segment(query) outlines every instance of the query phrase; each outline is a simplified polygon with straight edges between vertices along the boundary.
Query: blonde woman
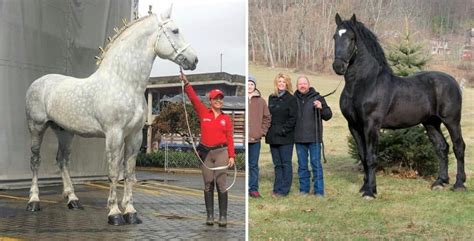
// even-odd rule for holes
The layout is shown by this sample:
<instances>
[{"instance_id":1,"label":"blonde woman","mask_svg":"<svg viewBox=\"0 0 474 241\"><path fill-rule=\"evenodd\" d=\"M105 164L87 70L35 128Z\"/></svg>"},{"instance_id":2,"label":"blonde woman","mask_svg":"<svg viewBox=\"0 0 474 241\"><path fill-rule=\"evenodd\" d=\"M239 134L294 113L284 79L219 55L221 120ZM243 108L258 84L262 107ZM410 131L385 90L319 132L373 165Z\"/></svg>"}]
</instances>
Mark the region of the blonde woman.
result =
<instances>
[{"instance_id":1,"label":"blonde woman","mask_svg":"<svg viewBox=\"0 0 474 241\"><path fill-rule=\"evenodd\" d=\"M271 125L266 136L266 143L270 145L270 149L274 165L275 177L272 197L276 197L287 196L290 191L292 182L292 157L294 141L294 129L296 124L297 112L297 105L296 98L291 94L293 93L291 79L288 75L279 73L274 80L274 93L270 95L268 100L270 115L271 113Z\"/></svg>"}]
</instances>

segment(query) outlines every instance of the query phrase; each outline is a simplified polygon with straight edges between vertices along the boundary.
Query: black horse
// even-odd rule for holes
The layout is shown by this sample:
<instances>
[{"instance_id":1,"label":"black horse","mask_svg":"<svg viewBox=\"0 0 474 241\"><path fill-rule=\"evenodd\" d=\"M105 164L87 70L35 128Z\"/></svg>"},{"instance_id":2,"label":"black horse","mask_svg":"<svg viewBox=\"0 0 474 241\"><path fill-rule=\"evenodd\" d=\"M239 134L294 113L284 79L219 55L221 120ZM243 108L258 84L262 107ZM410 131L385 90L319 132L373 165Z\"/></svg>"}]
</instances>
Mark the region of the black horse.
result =
<instances>
[{"instance_id":1,"label":"black horse","mask_svg":"<svg viewBox=\"0 0 474 241\"><path fill-rule=\"evenodd\" d=\"M454 151L457 161L457 171L456 182L453 187L454 190L465 190L464 183L466 179L464 167L464 158L465 144L462 137L460 124L462 100L460 88L455 79L447 74L439 72L420 72L405 78L394 76L391 69L387 63L384 53L375 35L353 16L350 20L343 21L337 13L336 20L337 27L334 35L335 49L333 68L338 75L344 75L345 85L340 98L340 108L348 123L349 129L356 142L358 150L364 169L364 184L360 190L365 198L372 199L377 192L375 174L377 148L380 128L397 129L411 127L420 123L424 126L431 141L434 145L440 159L439 166L439 175L436 181L432 184L432 188L442 188L449 183L448 168L448 151L449 147L440 129L441 122L445 125L451 137Z\"/></svg>"}]
</instances>

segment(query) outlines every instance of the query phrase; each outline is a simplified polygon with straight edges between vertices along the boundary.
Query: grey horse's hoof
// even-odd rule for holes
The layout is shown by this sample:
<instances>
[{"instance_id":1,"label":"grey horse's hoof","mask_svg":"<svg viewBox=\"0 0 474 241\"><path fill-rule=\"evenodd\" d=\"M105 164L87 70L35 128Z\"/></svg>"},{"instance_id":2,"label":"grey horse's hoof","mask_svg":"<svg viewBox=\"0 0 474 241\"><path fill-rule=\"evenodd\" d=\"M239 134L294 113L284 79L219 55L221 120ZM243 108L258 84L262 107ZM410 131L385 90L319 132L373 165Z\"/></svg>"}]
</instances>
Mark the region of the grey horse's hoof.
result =
<instances>
[{"instance_id":1,"label":"grey horse's hoof","mask_svg":"<svg viewBox=\"0 0 474 241\"><path fill-rule=\"evenodd\" d=\"M67 204L67 205L69 209L78 210L78 209L82 210L84 209L82 205L80 204L79 200L73 200L71 201Z\"/></svg>"},{"instance_id":2,"label":"grey horse's hoof","mask_svg":"<svg viewBox=\"0 0 474 241\"><path fill-rule=\"evenodd\" d=\"M118 226L125 225L126 223L122 215L118 214L114 215L108 216L108 224Z\"/></svg>"},{"instance_id":3,"label":"grey horse's hoof","mask_svg":"<svg viewBox=\"0 0 474 241\"><path fill-rule=\"evenodd\" d=\"M26 210L29 211L36 212L34 211L39 211L41 210L40 206L40 202L33 201L35 202L29 202L27 205L27 206Z\"/></svg>"},{"instance_id":4,"label":"grey horse's hoof","mask_svg":"<svg viewBox=\"0 0 474 241\"><path fill-rule=\"evenodd\" d=\"M127 213L123 215L124 218L126 223L129 224L141 224L142 222L140 218L138 218L138 216L136 212L134 213Z\"/></svg>"}]
</instances>

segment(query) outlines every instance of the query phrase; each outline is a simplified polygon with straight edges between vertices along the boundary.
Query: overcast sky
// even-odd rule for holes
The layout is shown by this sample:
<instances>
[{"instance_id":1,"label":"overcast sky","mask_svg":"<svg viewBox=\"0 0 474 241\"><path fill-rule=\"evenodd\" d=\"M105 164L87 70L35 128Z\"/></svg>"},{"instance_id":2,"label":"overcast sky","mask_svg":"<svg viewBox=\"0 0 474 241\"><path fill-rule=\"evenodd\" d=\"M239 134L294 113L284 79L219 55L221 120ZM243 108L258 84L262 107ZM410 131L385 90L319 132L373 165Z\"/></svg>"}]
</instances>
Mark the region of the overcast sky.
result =
<instances>
[{"instance_id":1,"label":"overcast sky","mask_svg":"<svg viewBox=\"0 0 474 241\"><path fill-rule=\"evenodd\" d=\"M190 74L214 72L220 72L220 54L223 54L222 71L227 73L245 75L246 65L246 48L245 44L246 28L246 0L139 0L139 13L141 17L147 15L149 5L153 6L152 11L157 14L162 12L166 9L173 3L173 7L171 17L179 28L185 39L196 50L199 60L197 67L194 71L186 71L185 73ZM160 76L177 75L179 69L177 65L167 60L156 58L152 72L150 77Z\"/></svg>"}]
</instances>

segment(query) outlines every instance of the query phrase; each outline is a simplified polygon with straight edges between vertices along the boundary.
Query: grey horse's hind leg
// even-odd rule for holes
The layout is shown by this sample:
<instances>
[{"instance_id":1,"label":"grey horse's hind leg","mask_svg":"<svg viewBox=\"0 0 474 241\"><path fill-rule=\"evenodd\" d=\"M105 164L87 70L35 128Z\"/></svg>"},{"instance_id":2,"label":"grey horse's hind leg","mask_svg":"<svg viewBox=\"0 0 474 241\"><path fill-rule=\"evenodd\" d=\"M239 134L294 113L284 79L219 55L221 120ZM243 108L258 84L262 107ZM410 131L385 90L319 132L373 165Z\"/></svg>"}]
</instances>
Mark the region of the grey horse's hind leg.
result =
<instances>
[{"instance_id":1,"label":"grey horse's hind leg","mask_svg":"<svg viewBox=\"0 0 474 241\"><path fill-rule=\"evenodd\" d=\"M136 167L136 159L140 149L142 142L143 135L142 135L141 129L135 133L128 136L125 140L125 151L124 166L125 164L124 173L125 182L124 188L124 192L123 199L121 204L125 214L124 215L125 221L130 224L138 224L142 221L138 218L137 213L133 205L133 194L132 192L133 186L136 182L135 165Z\"/></svg>"},{"instance_id":2,"label":"grey horse's hind leg","mask_svg":"<svg viewBox=\"0 0 474 241\"><path fill-rule=\"evenodd\" d=\"M30 190L30 198L28 202L27 209L29 211L40 211L40 204L38 182L38 172L40 165L41 160L40 159L40 154L41 144L43 139L44 133L48 126L48 123L36 123L32 120L28 120L28 126L31 136L31 152L30 167L32 171L33 176L32 177L32 184Z\"/></svg>"},{"instance_id":3,"label":"grey horse's hind leg","mask_svg":"<svg viewBox=\"0 0 474 241\"><path fill-rule=\"evenodd\" d=\"M439 158L439 174L437 179L432 185L432 189L443 189L444 185L449 183L448 168L448 158L449 146L444 137L441 131L440 126L441 121L433 121L430 123L425 123L423 124L427 132L429 138L434 146Z\"/></svg>"},{"instance_id":4,"label":"grey horse's hind leg","mask_svg":"<svg viewBox=\"0 0 474 241\"><path fill-rule=\"evenodd\" d=\"M117 188L119 177L119 172L120 170L119 165L123 165L124 147L124 139L122 130L115 129L106 133L106 157L108 162L109 172L110 190L108 200L108 207L109 211L108 218L108 223L114 225L124 225L125 221L123 218L121 211L118 206L117 195Z\"/></svg>"},{"instance_id":5,"label":"grey horse's hind leg","mask_svg":"<svg viewBox=\"0 0 474 241\"><path fill-rule=\"evenodd\" d=\"M69 159L70 161L71 147L74 136L74 134L63 129L57 126L52 125L52 128L57 136L58 142L58 149L56 157L57 164L61 172L63 183L63 194L64 198L68 198L68 205L69 209L83 209L83 208L74 192L74 188L70 176L68 169Z\"/></svg>"}]
</instances>

